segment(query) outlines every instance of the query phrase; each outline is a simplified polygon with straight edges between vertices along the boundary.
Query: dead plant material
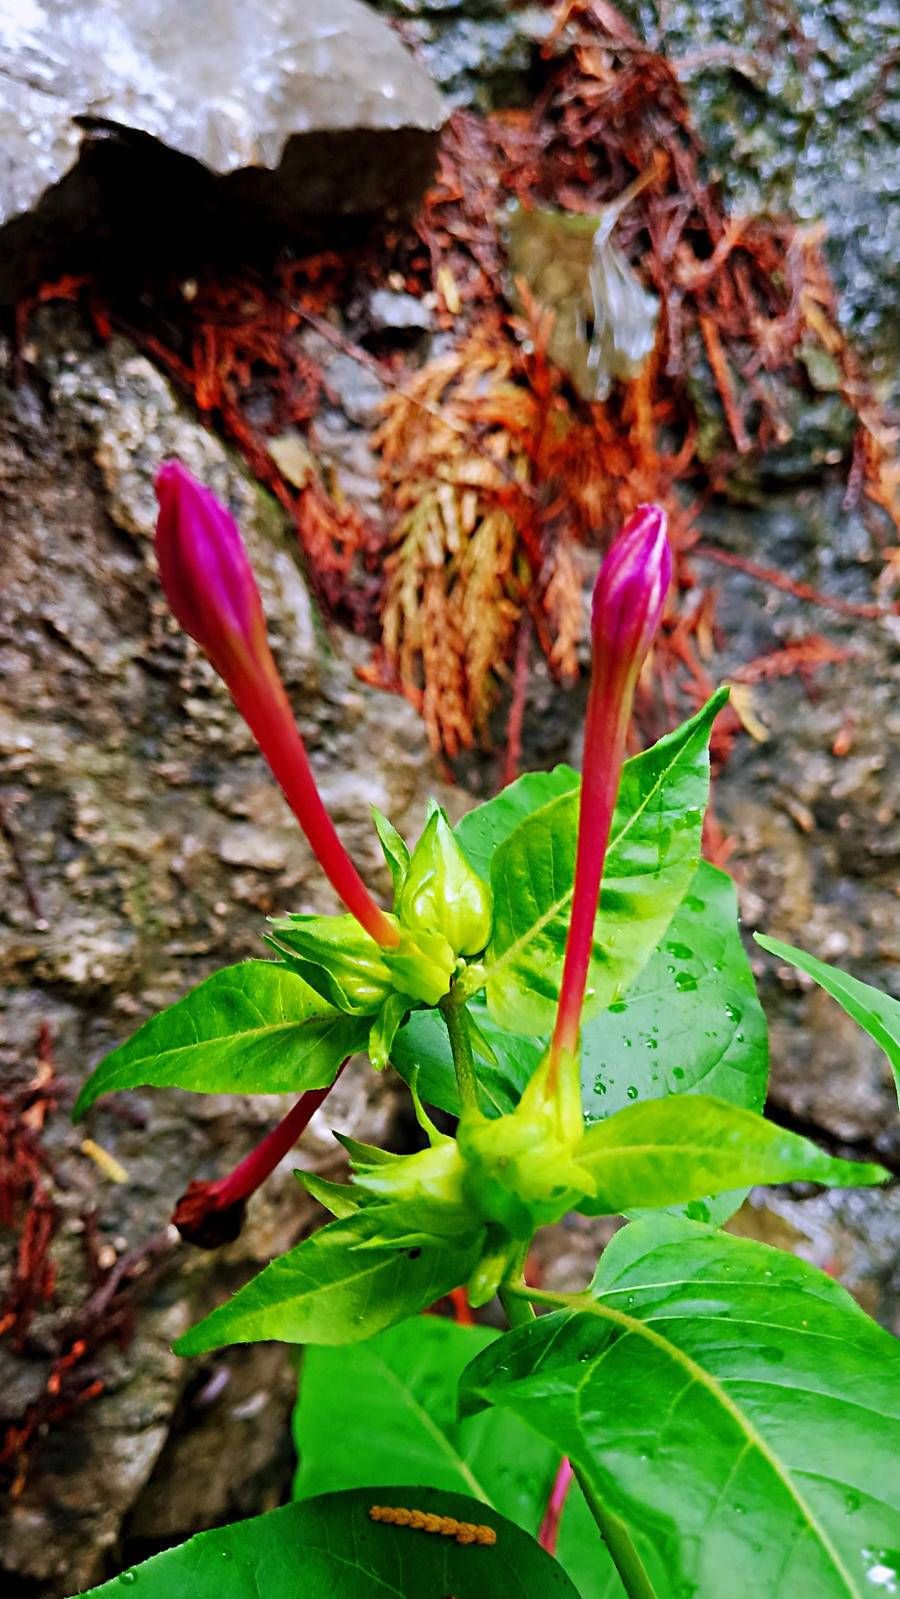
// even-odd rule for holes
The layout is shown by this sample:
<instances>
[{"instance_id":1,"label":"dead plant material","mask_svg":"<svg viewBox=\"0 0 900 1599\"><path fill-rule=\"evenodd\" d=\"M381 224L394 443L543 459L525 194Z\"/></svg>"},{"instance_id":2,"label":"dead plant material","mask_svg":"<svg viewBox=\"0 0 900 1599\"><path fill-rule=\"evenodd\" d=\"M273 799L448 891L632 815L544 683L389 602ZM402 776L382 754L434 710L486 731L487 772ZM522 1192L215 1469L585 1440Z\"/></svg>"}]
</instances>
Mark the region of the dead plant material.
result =
<instances>
[{"instance_id":1,"label":"dead plant material","mask_svg":"<svg viewBox=\"0 0 900 1599\"><path fill-rule=\"evenodd\" d=\"M0 1337L6 1337L17 1357L38 1359L48 1367L42 1391L0 1435L0 1472L14 1498L23 1492L33 1451L44 1431L62 1423L102 1393L105 1381L96 1356L109 1341L127 1342L133 1329L134 1305L132 1289L154 1261L162 1261L172 1244L167 1233L156 1236L104 1269L97 1259L94 1218L85 1216L83 1236L91 1282L83 1301L67 1313L49 1342L43 1332L35 1343L35 1321L41 1311L53 1303L57 1283L52 1248L61 1219L54 1194L54 1172L42 1140L46 1123L57 1109L62 1090L54 1067L52 1032L45 1021L38 1029L34 1073L23 1084L0 1095L0 1226L15 1233L15 1258L9 1282L0 1310Z\"/></svg>"}]
</instances>

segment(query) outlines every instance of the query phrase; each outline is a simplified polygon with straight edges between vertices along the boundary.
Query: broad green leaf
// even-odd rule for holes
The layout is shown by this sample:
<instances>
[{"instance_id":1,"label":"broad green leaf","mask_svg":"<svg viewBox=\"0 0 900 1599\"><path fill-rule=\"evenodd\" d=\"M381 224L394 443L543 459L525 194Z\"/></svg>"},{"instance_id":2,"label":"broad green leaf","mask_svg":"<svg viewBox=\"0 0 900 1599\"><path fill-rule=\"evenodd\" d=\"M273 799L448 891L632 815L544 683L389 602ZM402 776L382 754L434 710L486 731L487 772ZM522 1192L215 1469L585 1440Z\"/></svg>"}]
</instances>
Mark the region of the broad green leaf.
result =
<instances>
[{"instance_id":1,"label":"broad green leaf","mask_svg":"<svg viewBox=\"0 0 900 1599\"><path fill-rule=\"evenodd\" d=\"M463 1492L501 1512L532 1535L537 1535L560 1460L558 1452L512 1414L495 1408L460 1421L457 1416L457 1384L467 1364L499 1335L489 1328L458 1326L444 1318L422 1316L380 1334L355 1348L352 1359L333 1349L313 1348L303 1356L299 1397L294 1414L294 1437L300 1462L293 1489L298 1499L342 1489L395 1482L398 1477L437 1489ZM621 1584L578 1486L571 1484L560 1524L558 1558L575 1582L582 1599L624 1599Z\"/></svg>"},{"instance_id":2,"label":"broad green leaf","mask_svg":"<svg viewBox=\"0 0 900 1599\"><path fill-rule=\"evenodd\" d=\"M756 1113L709 1096L687 1094L632 1105L588 1129L578 1153L579 1163L587 1168L597 1184L597 1193L577 1207L588 1214L617 1214L637 1208L659 1208L719 1194L734 1188L799 1180L849 1187L877 1184L890 1175L880 1166L832 1158L806 1139L777 1126Z\"/></svg>"},{"instance_id":3,"label":"broad green leaf","mask_svg":"<svg viewBox=\"0 0 900 1599\"><path fill-rule=\"evenodd\" d=\"M524 774L489 800L469 811L453 829L457 839L472 866L486 882L491 882L491 860L496 849L527 817L561 795L579 790L580 775L571 767L561 763L549 772L536 771Z\"/></svg>"},{"instance_id":4,"label":"broad green leaf","mask_svg":"<svg viewBox=\"0 0 900 1599\"><path fill-rule=\"evenodd\" d=\"M582 1090L585 1118L592 1122L613 1114L631 1103L677 1094L702 1092L758 1112L765 1102L768 1068L767 1025L739 931L737 897L731 878L702 861L663 939L621 1002L588 1020L582 1034ZM720 1225L742 1204L744 1189L688 1203L689 1218Z\"/></svg>"},{"instance_id":5,"label":"broad green leaf","mask_svg":"<svg viewBox=\"0 0 900 1599\"><path fill-rule=\"evenodd\" d=\"M361 1046L367 1033L367 1022L338 1013L299 976L280 963L251 960L216 972L180 1001L144 1024L128 1041L105 1057L80 1091L73 1114L77 1121L102 1094L145 1085L172 1086L196 1092L295 1093L331 1084L342 1061Z\"/></svg>"},{"instance_id":6,"label":"broad green leaf","mask_svg":"<svg viewBox=\"0 0 900 1599\"><path fill-rule=\"evenodd\" d=\"M753 938L763 949L800 969L812 977L885 1052L893 1070L900 1096L900 1001L847 973L779 940L756 933Z\"/></svg>"},{"instance_id":7,"label":"broad green leaf","mask_svg":"<svg viewBox=\"0 0 900 1599\"><path fill-rule=\"evenodd\" d=\"M301 1501L242 1522L198 1534L183 1545L168 1550L89 1592L85 1599L120 1599L133 1583L137 1599L321 1599L572 1599L578 1595L562 1568L526 1533L483 1504L457 1493L404 1485L379 1487L377 1495L365 1488ZM494 1528L497 1540L492 1546L462 1545L452 1538L372 1521L368 1512L375 1503L412 1508Z\"/></svg>"},{"instance_id":8,"label":"broad green leaf","mask_svg":"<svg viewBox=\"0 0 900 1599\"><path fill-rule=\"evenodd\" d=\"M588 1008L599 1009L621 999L663 935L696 872L709 779L708 741L712 723L728 692L721 689L697 715L624 766L605 864L588 988ZM531 1035L549 1031L553 1024L570 913L577 837L578 793L571 790L528 817L498 847L493 857L494 931L485 962L487 1004L494 1019L509 1030Z\"/></svg>"},{"instance_id":9,"label":"broad green leaf","mask_svg":"<svg viewBox=\"0 0 900 1599\"><path fill-rule=\"evenodd\" d=\"M900 1344L867 1318L841 1287L801 1259L679 1219L659 1216L623 1228L605 1252L589 1295L533 1295L560 1309L502 1338L479 1356L462 1381L466 1409L488 1402L511 1408L578 1465L632 1592L649 1599L866 1599L891 1590L900 1569Z\"/></svg>"},{"instance_id":10,"label":"broad green leaf","mask_svg":"<svg viewBox=\"0 0 900 1599\"><path fill-rule=\"evenodd\" d=\"M758 1111L765 1101L768 1068L767 1026L740 936L734 883L725 873L702 861L665 935L621 1001L587 1021L582 1035L582 1086L586 1119L594 1122L638 1100L661 1098L668 1094L703 1092Z\"/></svg>"},{"instance_id":11,"label":"broad green leaf","mask_svg":"<svg viewBox=\"0 0 900 1599\"><path fill-rule=\"evenodd\" d=\"M326 1225L266 1267L258 1276L179 1339L174 1349L181 1355L195 1355L225 1345L271 1339L292 1343L350 1344L361 1340L425 1308L468 1279L480 1255L481 1234L463 1243L402 1247L390 1241L379 1242L379 1223L371 1211L364 1210Z\"/></svg>"}]
</instances>

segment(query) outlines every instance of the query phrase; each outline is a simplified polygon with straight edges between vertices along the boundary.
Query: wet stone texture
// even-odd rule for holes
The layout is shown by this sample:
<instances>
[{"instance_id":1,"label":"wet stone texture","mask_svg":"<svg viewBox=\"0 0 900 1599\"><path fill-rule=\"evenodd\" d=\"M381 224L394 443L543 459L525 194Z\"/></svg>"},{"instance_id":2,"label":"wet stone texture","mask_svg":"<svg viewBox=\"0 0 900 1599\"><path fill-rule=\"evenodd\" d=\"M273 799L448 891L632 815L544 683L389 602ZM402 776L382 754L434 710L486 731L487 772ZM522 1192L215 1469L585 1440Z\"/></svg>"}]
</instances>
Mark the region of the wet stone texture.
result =
<instances>
[{"instance_id":1,"label":"wet stone texture","mask_svg":"<svg viewBox=\"0 0 900 1599\"><path fill-rule=\"evenodd\" d=\"M314 236L325 225L332 240L342 221L373 219L387 208L413 208L432 174L445 108L436 85L389 25L360 0L220 1L199 8L173 0L36 0L0 13L0 132L6 157L0 179L0 300L13 300L38 277L104 263L110 252L127 260L180 252L186 269L202 250L217 259L237 240L262 252L269 238Z\"/></svg>"},{"instance_id":2,"label":"wet stone texture","mask_svg":"<svg viewBox=\"0 0 900 1599\"><path fill-rule=\"evenodd\" d=\"M276 1501L289 1482L285 1427L292 1380L287 1350L229 1353L199 1369L170 1355L172 1338L310 1224L315 1209L299 1195L289 1161L253 1204L243 1237L221 1255L207 1256L164 1234L173 1203L190 1179L225 1172L285 1107L282 1099L207 1098L176 1093L132 1093L99 1105L76 1131L66 1111L91 1064L140 1022L218 966L262 951L258 934L271 910L336 908L317 866L217 679L169 619L152 566L153 471L172 450L228 501L241 520L261 583L274 646L335 822L375 888L387 887L367 809L374 802L414 835L435 782L418 719L404 702L361 688L353 676L354 644L327 637L313 610L278 514L213 437L183 413L164 379L123 341L99 352L69 319L48 317L35 328L28 379L0 397L0 493L4 533L0 563L0 800L25 876L0 848L0 1078L6 1090L33 1077L40 1024L49 1027L61 1090L44 1135L60 1222L53 1252L59 1276L54 1300L35 1319L24 1352L0 1354L0 1433L40 1396L58 1343L92 1290L83 1245L93 1212L106 1268L157 1237L160 1253L133 1291L135 1337L124 1347L110 1343L95 1357L104 1395L38 1443L24 1489L0 1518L3 1592L65 1594L95 1581L131 1507L137 1549L157 1522L173 1537ZM377 1140L389 1137L396 1103L391 1083L361 1066L350 1068L302 1141L299 1162L330 1171L336 1158L331 1125ZM203 1465L203 1488L187 1492L183 1475L155 1469L177 1409L187 1469ZM86 1133L121 1163L128 1182L110 1182L80 1147ZM12 1238L2 1233L0 1273L10 1281ZM141 1510L140 1492L150 1478L151 1511Z\"/></svg>"}]
</instances>

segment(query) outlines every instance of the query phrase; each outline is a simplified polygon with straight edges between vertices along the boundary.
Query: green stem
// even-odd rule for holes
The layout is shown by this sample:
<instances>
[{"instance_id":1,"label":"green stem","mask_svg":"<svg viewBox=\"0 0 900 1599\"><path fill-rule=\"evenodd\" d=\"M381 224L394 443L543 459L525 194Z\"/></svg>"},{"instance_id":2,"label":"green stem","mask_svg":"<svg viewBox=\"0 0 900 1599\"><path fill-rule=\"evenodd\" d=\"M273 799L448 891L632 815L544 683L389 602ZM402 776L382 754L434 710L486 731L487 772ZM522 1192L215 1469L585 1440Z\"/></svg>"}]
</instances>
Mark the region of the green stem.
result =
<instances>
[{"instance_id":1,"label":"green stem","mask_svg":"<svg viewBox=\"0 0 900 1599\"><path fill-rule=\"evenodd\" d=\"M629 1599L658 1599L657 1593L632 1542L627 1528L624 1522L603 1505L583 1471L573 1462L574 1473L618 1572Z\"/></svg>"},{"instance_id":2,"label":"green stem","mask_svg":"<svg viewBox=\"0 0 900 1599\"><path fill-rule=\"evenodd\" d=\"M535 1311L527 1296L528 1290L523 1275L525 1261L530 1245L526 1242L512 1260L505 1279L498 1289L498 1296L511 1329L528 1324L535 1318Z\"/></svg>"},{"instance_id":3,"label":"green stem","mask_svg":"<svg viewBox=\"0 0 900 1599\"><path fill-rule=\"evenodd\" d=\"M466 1018L464 997L454 986L440 1002L439 1007L446 1023L454 1066L461 1110L478 1110L477 1081L473 1053Z\"/></svg>"},{"instance_id":4,"label":"green stem","mask_svg":"<svg viewBox=\"0 0 900 1599\"><path fill-rule=\"evenodd\" d=\"M583 1471L573 1460L573 1470L617 1570L629 1599L659 1599L633 1542L626 1524L603 1504ZM531 1298L557 1309L580 1309L576 1297L529 1289L525 1284L507 1282L498 1294L511 1325L522 1325L534 1315Z\"/></svg>"}]
</instances>

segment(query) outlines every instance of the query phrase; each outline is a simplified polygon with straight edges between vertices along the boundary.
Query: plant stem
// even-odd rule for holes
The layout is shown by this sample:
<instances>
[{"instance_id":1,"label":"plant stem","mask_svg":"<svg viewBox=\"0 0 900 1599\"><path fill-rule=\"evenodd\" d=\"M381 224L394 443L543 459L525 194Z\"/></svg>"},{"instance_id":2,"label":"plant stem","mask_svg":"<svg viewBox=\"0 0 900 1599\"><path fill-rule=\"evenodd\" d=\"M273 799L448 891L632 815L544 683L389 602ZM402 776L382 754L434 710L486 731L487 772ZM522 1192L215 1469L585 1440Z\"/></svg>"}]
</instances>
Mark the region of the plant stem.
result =
<instances>
[{"instance_id":1,"label":"plant stem","mask_svg":"<svg viewBox=\"0 0 900 1599\"><path fill-rule=\"evenodd\" d=\"M573 1462L573 1471L616 1567L629 1599L659 1599L632 1540L625 1523L603 1504L581 1468ZM578 1309L574 1297L530 1289L523 1283L506 1282L499 1295L511 1326L522 1325L535 1314L529 1295L555 1309Z\"/></svg>"},{"instance_id":2,"label":"plant stem","mask_svg":"<svg viewBox=\"0 0 900 1599\"><path fill-rule=\"evenodd\" d=\"M538 1534L538 1543L552 1555L555 1555L559 1533L560 1522L573 1476L573 1469L567 1457L563 1457L558 1468Z\"/></svg>"},{"instance_id":3,"label":"plant stem","mask_svg":"<svg viewBox=\"0 0 900 1599\"><path fill-rule=\"evenodd\" d=\"M473 1053L465 1014L465 998L457 993L455 984L440 1002L439 1007L446 1023L454 1066L461 1110L478 1110L477 1083Z\"/></svg>"},{"instance_id":4,"label":"plant stem","mask_svg":"<svg viewBox=\"0 0 900 1599\"><path fill-rule=\"evenodd\" d=\"M658 1599L658 1595L634 1546L624 1522L603 1505L582 1470L575 1466L574 1473L615 1565L629 1599Z\"/></svg>"},{"instance_id":5,"label":"plant stem","mask_svg":"<svg viewBox=\"0 0 900 1599\"><path fill-rule=\"evenodd\" d=\"M524 1264L529 1245L526 1243L513 1261L506 1278L498 1290L498 1296L511 1329L529 1324L535 1317L535 1311L527 1295L527 1286L523 1277Z\"/></svg>"}]
</instances>

